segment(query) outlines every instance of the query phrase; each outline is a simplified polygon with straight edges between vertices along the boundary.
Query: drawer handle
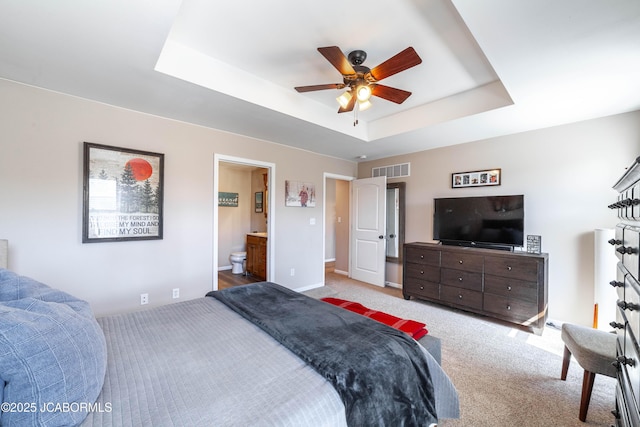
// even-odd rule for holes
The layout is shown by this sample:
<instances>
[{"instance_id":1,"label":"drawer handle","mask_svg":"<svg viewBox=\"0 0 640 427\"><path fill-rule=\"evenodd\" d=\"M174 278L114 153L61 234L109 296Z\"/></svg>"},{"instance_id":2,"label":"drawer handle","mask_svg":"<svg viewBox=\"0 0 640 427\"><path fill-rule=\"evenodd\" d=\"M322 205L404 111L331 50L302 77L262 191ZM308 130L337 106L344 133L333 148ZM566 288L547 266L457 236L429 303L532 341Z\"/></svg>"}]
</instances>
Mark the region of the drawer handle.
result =
<instances>
[{"instance_id":1,"label":"drawer handle","mask_svg":"<svg viewBox=\"0 0 640 427\"><path fill-rule=\"evenodd\" d=\"M615 280L608 283L615 288L616 287L624 287L624 283L623 282L615 281Z\"/></svg>"},{"instance_id":2,"label":"drawer handle","mask_svg":"<svg viewBox=\"0 0 640 427\"><path fill-rule=\"evenodd\" d=\"M624 324L613 321L609 323L610 326L615 329L624 329Z\"/></svg>"},{"instance_id":3,"label":"drawer handle","mask_svg":"<svg viewBox=\"0 0 640 427\"><path fill-rule=\"evenodd\" d=\"M511 286L507 286L507 290L510 291L512 290L512 287Z\"/></svg>"},{"instance_id":4,"label":"drawer handle","mask_svg":"<svg viewBox=\"0 0 640 427\"><path fill-rule=\"evenodd\" d=\"M637 249L630 247L620 246L615 250L621 254L627 254L629 255L634 254L638 252Z\"/></svg>"},{"instance_id":5,"label":"drawer handle","mask_svg":"<svg viewBox=\"0 0 640 427\"><path fill-rule=\"evenodd\" d=\"M635 360L631 358L629 358L623 355L617 357L617 361L621 364L624 365L635 366Z\"/></svg>"},{"instance_id":6,"label":"drawer handle","mask_svg":"<svg viewBox=\"0 0 640 427\"><path fill-rule=\"evenodd\" d=\"M461 295L460 293L458 296L459 299L462 299L463 297L462 293Z\"/></svg>"},{"instance_id":7,"label":"drawer handle","mask_svg":"<svg viewBox=\"0 0 640 427\"><path fill-rule=\"evenodd\" d=\"M420 255L420 258L423 259L424 259L424 255Z\"/></svg>"},{"instance_id":8,"label":"drawer handle","mask_svg":"<svg viewBox=\"0 0 640 427\"><path fill-rule=\"evenodd\" d=\"M510 305L506 305L508 306L506 307L509 312L511 310L511 306Z\"/></svg>"},{"instance_id":9,"label":"drawer handle","mask_svg":"<svg viewBox=\"0 0 640 427\"><path fill-rule=\"evenodd\" d=\"M636 311L640 309L640 308L637 304L631 303L624 301L618 301L617 304L622 310L627 310L632 311L636 310Z\"/></svg>"},{"instance_id":10,"label":"drawer handle","mask_svg":"<svg viewBox=\"0 0 640 427\"><path fill-rule=\"evenodd\" d=\"M424 286L420 286L420 290L424 290Z\"/></svg>"},{"instance_id":11,"label":"drawer handle","mask_svg":"<svg viewBox=\"0 0 640 427\"><path fill-rule=\"evenodd\" d=\"M458 279L460 283L461 282L463 281L463 277L459 277Z\"/></svg>"},{"instance_id":12,"label":"drawer handle","mask_svg":"<svg viewBox=\"0 0 640 427\"><path fill-rule=\"evenodd\" d=\"M463 264L463 260L459 260L459 264Z\"/></svg>"},{"instance_id":13,"label":"drawer handle","mask_svg":"<svg viewBox=\"0 0 640 427\"><path fill-rule=\"evenodd\" d=\"M511 266L507 266L507 270L510 271L512 270L512 267Z\"/></svg>"},{"instance_id":14,"label":"drawer handle","mask_svg":"<svg viewBox=\"0 0 640 427\"><path fill-rule=\"evenodd\" d=\"M424 273L424 271L421 270L420 273L422 276Z\"/></svg>"}]
</instances>

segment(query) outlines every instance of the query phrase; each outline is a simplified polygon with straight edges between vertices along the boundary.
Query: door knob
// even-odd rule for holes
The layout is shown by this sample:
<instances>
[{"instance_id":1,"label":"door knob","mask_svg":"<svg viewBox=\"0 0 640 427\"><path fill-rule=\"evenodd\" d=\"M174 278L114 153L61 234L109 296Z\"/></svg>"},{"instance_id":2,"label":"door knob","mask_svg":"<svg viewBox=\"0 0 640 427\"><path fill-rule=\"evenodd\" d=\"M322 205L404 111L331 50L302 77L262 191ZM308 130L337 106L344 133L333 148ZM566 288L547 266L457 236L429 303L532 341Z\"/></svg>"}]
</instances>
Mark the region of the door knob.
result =
<instances>
[{"instance_id":1,"label":"door knob","mask_svg":"<svg viewBox=\"0 0 640 427\"><path fill-rule=\"evenodd\" d=\"M379 239L384 239L384 235L379 235Z\"/></svg>"}]
</instances>

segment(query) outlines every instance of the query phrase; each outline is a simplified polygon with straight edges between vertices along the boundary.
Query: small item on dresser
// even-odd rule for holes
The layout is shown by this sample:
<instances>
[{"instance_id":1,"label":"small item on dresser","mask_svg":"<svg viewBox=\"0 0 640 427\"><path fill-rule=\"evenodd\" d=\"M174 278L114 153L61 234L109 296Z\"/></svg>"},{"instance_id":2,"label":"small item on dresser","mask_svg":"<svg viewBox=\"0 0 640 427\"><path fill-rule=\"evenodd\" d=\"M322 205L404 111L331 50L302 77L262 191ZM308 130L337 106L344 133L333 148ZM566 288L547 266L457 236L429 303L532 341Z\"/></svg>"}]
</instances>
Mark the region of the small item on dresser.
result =
<instances>
[{"instance_id":1,"label":"small item on dresser","mask_svg":"<svg viewBox=\"0 0 640 427\"><path fill-rule=\"evenodd\" d=\"M539 254L541 253L541 236L539 235L528 235L527 238L527 251L528 253Z\"/></svg>"}]
</instances>

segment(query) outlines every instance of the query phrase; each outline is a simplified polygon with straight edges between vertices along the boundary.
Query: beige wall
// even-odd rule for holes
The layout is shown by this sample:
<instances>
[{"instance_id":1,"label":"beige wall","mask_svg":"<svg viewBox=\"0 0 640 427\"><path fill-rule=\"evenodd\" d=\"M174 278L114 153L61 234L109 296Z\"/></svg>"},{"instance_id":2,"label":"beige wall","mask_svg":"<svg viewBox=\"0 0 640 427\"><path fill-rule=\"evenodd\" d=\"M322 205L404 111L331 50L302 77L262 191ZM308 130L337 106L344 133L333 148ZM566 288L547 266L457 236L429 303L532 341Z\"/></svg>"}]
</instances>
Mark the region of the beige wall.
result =
<instances>
[{"instance_id":1,"label":"beige wall","mask_svg":"<svg viewBox=\"0 0 640 427\"><path fill-rule=\"evenodd\" d=\"M356 164L276 144L122 109L0 79L0 237L10 240L9 268L88 300L98 315L141 308L139 304L140 293L149 293L149 307L172 302L171 289L180 287L181 300L201 297L213 287L213 246L217 239L213 234L214 214L213 192L214 154L259 160L275 164L275 206L268 207L274 218L274 280L291 288L306 288L321 285L324 270L322 185L325 173L348 176L356 175ZM82 141L165 153L164 238L160 240L82 244ZM316 183L317 208L284 208L284 183L285 179ZM310 225L310 218L316 218L316 225ZM295 268L295 276L290 275L290 268Z\"/></svg>"},{"instance_id":2,"label":"beige wall","mask_svg":"<svg viewBox=\"0 0 640 427\"><path fill-rule=\"evenodd\" d=\"M371 175L371 167L411 162L411 177L388 181L406 181L406 242L432 240L433 199L439 197L521 194L525 195L525 234L541 234L543 251L549 253L549 316L554 319L590 325L592 321L594 297L594 229L614 227L617 222L616 215L606 207L617 197L611 187L640 153L640 112L631 113L422 152L359 164L358 177L363 178ZM451 189L451 173L491 168L502 168L502 186L459 189ZM387 281L402 283L402 268L388 263Z\"/></svg>"}]
</instances>

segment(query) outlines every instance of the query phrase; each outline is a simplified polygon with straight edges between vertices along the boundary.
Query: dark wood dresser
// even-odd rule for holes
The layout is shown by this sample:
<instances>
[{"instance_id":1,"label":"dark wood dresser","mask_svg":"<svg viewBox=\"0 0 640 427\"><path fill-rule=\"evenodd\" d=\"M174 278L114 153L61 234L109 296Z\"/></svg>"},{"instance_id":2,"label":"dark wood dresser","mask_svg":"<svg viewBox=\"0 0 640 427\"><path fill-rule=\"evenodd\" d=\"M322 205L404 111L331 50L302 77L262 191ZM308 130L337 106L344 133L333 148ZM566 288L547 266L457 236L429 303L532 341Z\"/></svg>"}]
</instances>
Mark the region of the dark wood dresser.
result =
<instances>
[{"instance_id":1,"label":"dark wood dresser","mask_svg":"<svg viewBox=\"0 0 640 427\"><path fill-rule=\"evenodd\" d=\"M620 222L616 227L615 238L609 241L613 246L619 261L617 265L617 277L609 283L617 290L617 302L616 321L611 323L618 335L617 350L618 384L616 390L616 408L614 412L617 426L640 426L640 365L638 341L640 334L640 263L639 259L640 239L640 156L613 187L619 193L617 201L608 207L616 210Z\"/></svg>"},{"instance_id":2,"label":"dark wood dresser","mask_svg":"<svg viewBox=\"0 0 640 427\"><path fill-rule=\"evenodd\" d=\"M539 334L543 329L547 318L548 254L535 254L443 245L417 242L404 244L403 271L403 293L405 300L414 297L503 320L525 326Z\"/></svg>"}]
</instances>

